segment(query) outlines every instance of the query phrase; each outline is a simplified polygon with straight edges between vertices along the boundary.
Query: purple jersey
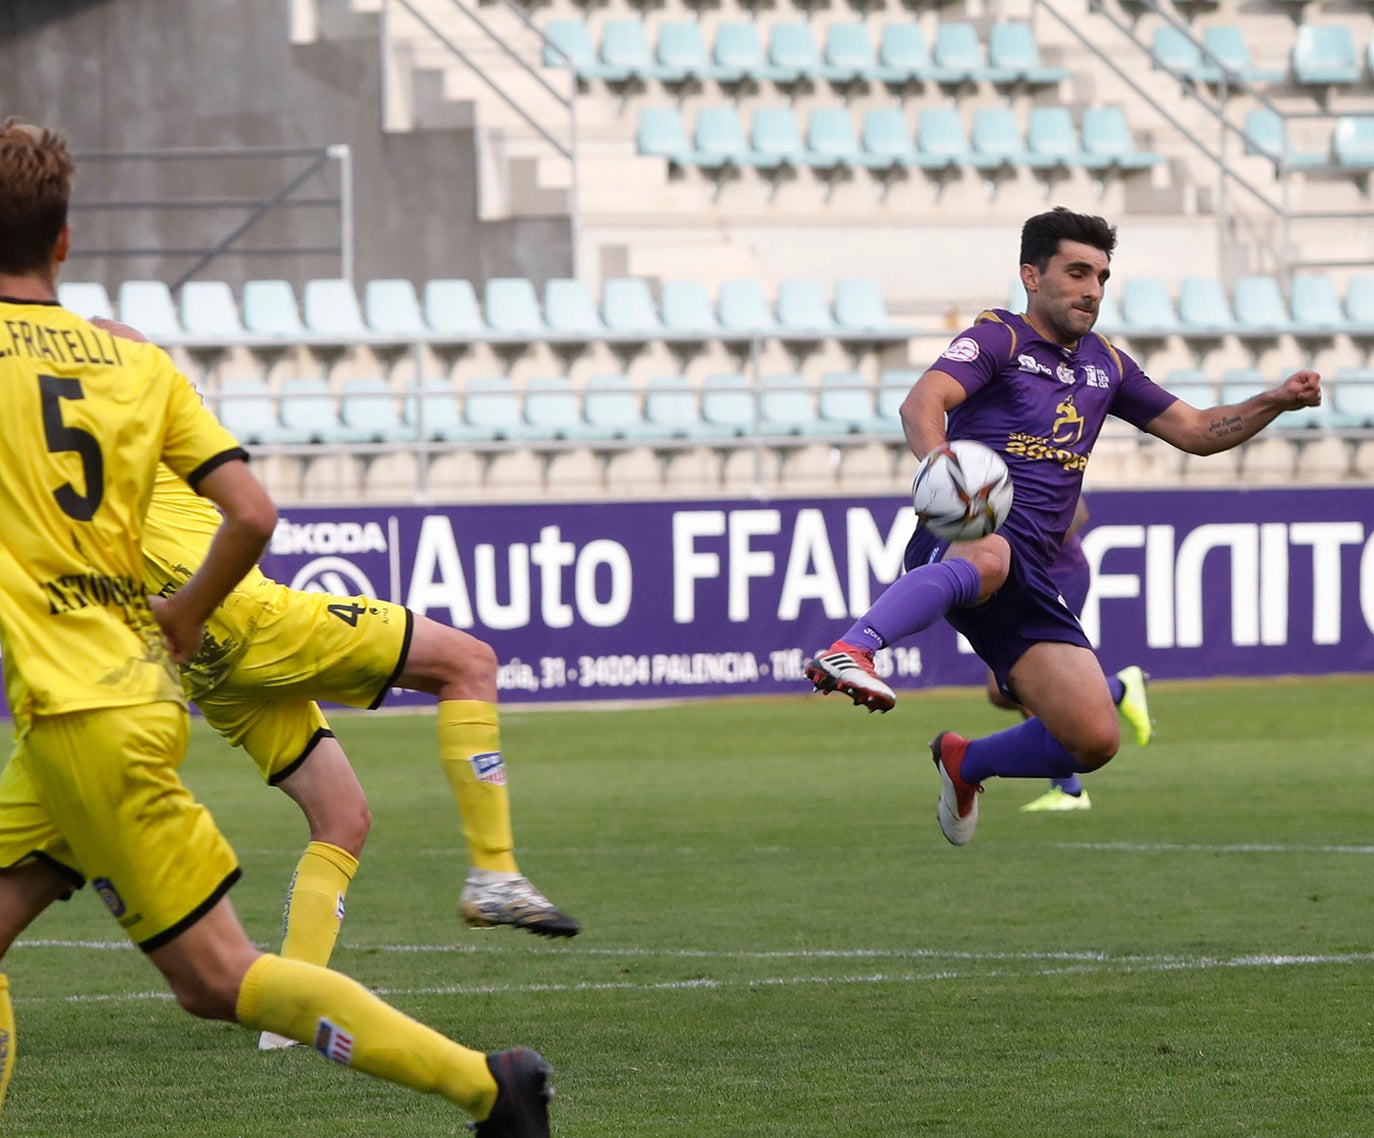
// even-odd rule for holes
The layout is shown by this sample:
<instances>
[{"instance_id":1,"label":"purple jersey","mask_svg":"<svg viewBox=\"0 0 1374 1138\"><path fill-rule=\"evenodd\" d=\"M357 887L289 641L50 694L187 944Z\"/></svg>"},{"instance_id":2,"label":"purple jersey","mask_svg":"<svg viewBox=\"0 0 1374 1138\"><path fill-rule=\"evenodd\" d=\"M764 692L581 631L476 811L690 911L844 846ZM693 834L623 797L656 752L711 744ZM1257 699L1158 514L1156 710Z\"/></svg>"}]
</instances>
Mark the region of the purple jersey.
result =
<instances>
[{"instance_id":1,"label":"purple jersey","mask_svg":"<svg viewBox=\"0 0 1374 1138\"><path fill-rule=\"evenodd\" d=\"M1081 616L1091 582L1091 570L1083 550L1080 536L1076 533L1065 539L1056 558L1049 568L1051 577L1065 603L1076 616Z\"/></svg>"},{"instance_id":2,"label":"purple jersey","mask_svg":"<svg viewBox=\"0 0 1374 1138\"><path fill-rule=\"evenodd\" d=\"M1016 496L1004 529L1053 562L1072 519L1087 461L1108 413L1142 428L1177 399L1150 380L1130 357L1096 333L1087 333L1073 350L1043 339L1022 316L998 309L983 313L974 326L959 335L931 368L949 374L964 387L969 397L948 415L948 438L978 440L1000 453L1009 465Z\"/></svg>"}]
</instances>

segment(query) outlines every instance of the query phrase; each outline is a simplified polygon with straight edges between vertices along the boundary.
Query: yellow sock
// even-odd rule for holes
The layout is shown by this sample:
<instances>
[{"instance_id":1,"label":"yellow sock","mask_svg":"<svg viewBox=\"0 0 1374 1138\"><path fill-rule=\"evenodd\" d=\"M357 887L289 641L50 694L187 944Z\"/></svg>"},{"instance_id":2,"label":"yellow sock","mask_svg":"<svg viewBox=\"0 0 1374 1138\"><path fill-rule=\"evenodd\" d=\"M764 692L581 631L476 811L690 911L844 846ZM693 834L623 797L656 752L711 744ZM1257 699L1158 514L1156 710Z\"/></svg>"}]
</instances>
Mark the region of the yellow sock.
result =
<instances>
[{"instance_id":1,"label":"yellow sock","mask_svg":"<svg viewBox=\"0 0 1374 1138\"><path fill-rule=\"evenodd\" d=\"M346 892L359 864L356 858L341 848L324 842L312 841L302 856L289 885L284 907L282 957L323 966L330 960L344 914Z\"/></svg>"},{"instance_id":2,"label":"yellow sock","mask_svg":"<svg viewBox=\"0 0 1374 1138\"><path fill-rule=\"evenodd\" d=\"M15 1025L12 1005L9 994L8 977L0 973L0 1108L3 1108L3 1101L15 1060Z\"/></svg>"},{"instance_id":3,"label":"yellow sock","mask_svg":"<svg viewBox=\"0 0 1374 1138\"><path fill-rule=\"evenodd\" d=\"M441 761L456 801L473 869L512 873L519 872L514 856L505 766L501 755L497 706L483 701L451 700L439 702L437 731Z\"/></svg>"},{"instance_id":4,"label":"yellow sock","mask_svg":"<svg viewBox=\"0 0 1374 1138\"><path fill-rule=\"evenodd\" d=\"M254 961L243 979L237 1002L237 1020L243 1027L280 1034L312 1046L332 1061L424 1093L439 1093L479 1119L487 1117L495 1102L498 1089L482 1053L468 1049L398 1011L354 980L328 969L267 954Z\"/></svg>"}]
</instances>

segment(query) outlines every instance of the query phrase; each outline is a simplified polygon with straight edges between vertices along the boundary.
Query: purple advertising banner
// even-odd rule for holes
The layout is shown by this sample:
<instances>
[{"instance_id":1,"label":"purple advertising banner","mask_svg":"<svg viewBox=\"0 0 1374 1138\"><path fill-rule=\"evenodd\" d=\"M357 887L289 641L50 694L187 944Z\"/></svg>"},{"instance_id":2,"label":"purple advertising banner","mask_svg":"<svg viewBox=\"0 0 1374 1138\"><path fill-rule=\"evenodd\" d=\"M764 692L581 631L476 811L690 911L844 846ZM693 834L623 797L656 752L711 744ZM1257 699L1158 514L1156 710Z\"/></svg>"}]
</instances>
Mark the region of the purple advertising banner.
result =
<instances>
[{"instance_id":1,"label":"purple advertising banner","mask_svg":"<svg viewBox=\"0 0 1374 1138\"><path fill-rule=\"evenodd\" d=\"M262 569L292 587L386 598L490 641L498 653L503 702L673 698L807 690L801 667L807 655L832 643L896 576L915 519L906 498L814 499L284 509ZM1084 547L1094 578L1082 620L1109 671L1136 662L1157 678L1374 672L1374 488L1290 490L1183 490L1092 493ZM881 671L895 687L980 684L984 668L942 621L878 657Z\"/></svg>"}]
</instances>

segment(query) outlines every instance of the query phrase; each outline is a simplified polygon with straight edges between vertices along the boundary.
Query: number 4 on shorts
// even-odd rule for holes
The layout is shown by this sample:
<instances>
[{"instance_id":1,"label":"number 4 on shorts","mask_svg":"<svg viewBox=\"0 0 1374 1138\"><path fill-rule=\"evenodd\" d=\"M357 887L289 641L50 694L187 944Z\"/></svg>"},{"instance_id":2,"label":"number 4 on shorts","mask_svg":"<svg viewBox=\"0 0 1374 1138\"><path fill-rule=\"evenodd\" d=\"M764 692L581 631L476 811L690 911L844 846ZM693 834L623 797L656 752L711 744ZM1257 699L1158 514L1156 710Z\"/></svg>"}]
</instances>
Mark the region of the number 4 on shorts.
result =
<instances>
[{"instance_id":1,"label":"number 4 on shorts","mask_svg":"<svg viewBox=\"0 0 1374 1138\"><path fill-rule=\"evenodd\" d=\"M330 604L326 610L352 627L356 627L358 619L365 611L365 606L355 602L351 603Z\"/></svg>"}]
</instances>

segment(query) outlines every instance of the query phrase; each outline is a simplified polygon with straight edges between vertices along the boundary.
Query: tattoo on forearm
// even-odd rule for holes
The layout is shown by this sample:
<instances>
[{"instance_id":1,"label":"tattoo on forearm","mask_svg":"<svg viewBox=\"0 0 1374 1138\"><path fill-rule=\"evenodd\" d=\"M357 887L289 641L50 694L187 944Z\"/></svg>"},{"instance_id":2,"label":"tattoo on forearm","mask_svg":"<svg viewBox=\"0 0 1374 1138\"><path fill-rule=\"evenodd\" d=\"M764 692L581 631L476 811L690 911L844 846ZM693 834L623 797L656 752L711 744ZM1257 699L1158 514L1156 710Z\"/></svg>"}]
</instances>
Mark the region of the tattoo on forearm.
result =
<instances>
[{"instance_id":1,"label":"tattoo on forearm","mask_svg":"<svg viewBox=\"0 0 1374 1138\"><path fill-rule=\"evenodd\" d=\"M1242 421L1240 415L1231 415L1211 420L1208 429L1209 434L1216 438L1225 438L1241 432L1242 428Z\"/></svg>"}]
</instances>

